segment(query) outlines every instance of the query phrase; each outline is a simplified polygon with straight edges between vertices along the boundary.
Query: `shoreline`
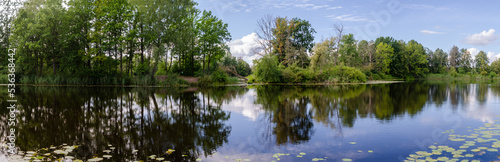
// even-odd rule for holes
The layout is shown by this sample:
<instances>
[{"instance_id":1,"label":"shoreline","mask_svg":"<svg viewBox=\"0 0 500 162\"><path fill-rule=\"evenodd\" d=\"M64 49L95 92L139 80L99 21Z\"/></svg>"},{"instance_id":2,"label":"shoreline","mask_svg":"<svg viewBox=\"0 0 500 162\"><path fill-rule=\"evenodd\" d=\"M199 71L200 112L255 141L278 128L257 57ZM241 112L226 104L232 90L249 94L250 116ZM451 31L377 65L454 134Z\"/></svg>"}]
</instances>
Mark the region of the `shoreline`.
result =
<instances>
[{"instance_id":1,"label":"shoreline","mask_svg":"<svg viewBox=\"0 0 500 162\"><path fill-rule=\"evenodd\" d=\"M239 86L260 85L291 85L289 86L306 85L315 86L315 85L319 86L330 85L347 85L368 84L385 84L402 83L406 81L399 80L395 81L387 80L371 80L373 81L368 81L364 83L254 83L250 84L246 83L235 83L229 84L213 85L204 86L206 87L230 86ZM158 88L163 88L182 87L186 88L197 87L201 87L199 86L187 85L179 86L157 85L148 85L144 86L132 85L47 85L25 84L14 84L17 86L23 86L44 87L123 87L130 88L137 87ZM0 84L0 86L8 86L8 84Z\"/></svg>"}]
</instances>

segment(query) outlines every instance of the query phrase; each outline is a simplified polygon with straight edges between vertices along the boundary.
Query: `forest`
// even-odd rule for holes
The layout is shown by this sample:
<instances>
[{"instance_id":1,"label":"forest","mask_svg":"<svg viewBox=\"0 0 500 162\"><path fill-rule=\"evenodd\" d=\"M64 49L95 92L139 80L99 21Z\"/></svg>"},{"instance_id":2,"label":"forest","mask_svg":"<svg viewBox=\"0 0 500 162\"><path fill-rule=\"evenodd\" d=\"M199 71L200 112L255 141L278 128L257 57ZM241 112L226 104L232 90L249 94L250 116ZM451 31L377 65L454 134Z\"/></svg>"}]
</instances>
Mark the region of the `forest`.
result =
<instances>
[{"instance_id":1,"label":"forest","mask_svg":"<svg viewBox=\"0 0 500 162\"><path fill-rule=\"evenodd\" d=\"M227 44L231 39L227 24L210 12L197 9L197 3L191 0L71 0L67 2L62 0L26 0L11 16L2 14L0 31L1 35L0 42L0 83L6 83L9 64L15 62L17 83L22 84L95 85L178 85L186 83L178 76L189 76L200 77L200 83L228 83L228 77L248 79L248 83L330 83L363 82L370 80L426 78L430 74L443 74L447 77L497 77L500 72L500 61L490 60L483 50L473 58L469 51L454 46L447 52L442 49L431 50L414 40L406 41L388 37L380 37L375 40L356 40L353 34L345 33L343 24L335 24L332 32L336 35L316 42L314 36L315 32L308 20L267 15L257 22L260 48L255 51L261 57L253 62L252 67L242 59L231 56L230 50ZM16 49L14 60L9 60L9 49ZM156 76L166 76L161 80ZM431 75L435 77L443 77L440 75Z\"/></svg>"}]
</instances>

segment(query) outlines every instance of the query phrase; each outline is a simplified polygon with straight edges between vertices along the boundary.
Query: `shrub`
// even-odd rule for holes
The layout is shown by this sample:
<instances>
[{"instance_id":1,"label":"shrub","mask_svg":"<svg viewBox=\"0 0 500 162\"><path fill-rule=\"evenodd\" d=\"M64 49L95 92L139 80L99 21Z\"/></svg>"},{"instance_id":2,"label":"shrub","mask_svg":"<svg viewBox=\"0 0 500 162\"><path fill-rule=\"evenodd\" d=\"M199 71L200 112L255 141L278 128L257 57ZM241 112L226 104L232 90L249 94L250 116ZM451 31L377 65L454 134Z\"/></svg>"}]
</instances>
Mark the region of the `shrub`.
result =
<instances>
[{"instance_id":1,"label":"shrub","mask_svg":"<svg viewBox=\"0 0 500 162\"><path fill-rule=\"evenodd\" d=\"M213 82L222 83L226 83L228 81L228 77L226 73L220 69L219 69L215 71L210 75L210 77Z\"/></svg>"},{"instance_id":2,"label":"shrub","mask_svg":"<svg viewBox=\"0 0 500 162\"><path fill-rule=\"evenodd\" d=\"M140 76L148 74L150 66L149 68L149 65L146 63L142 63L138 65L135 70L135 73Z\"/></svg>"},{"instance_id":3,"label":"shrub","mask_svg":"<svg viewBox=\"0 0 500 162\"><path fill-rule=\"evenodd\" d=\"M276 56L267 55L255 62L255 75L258 81L267 83L272 82L280 82L281 74L282 76L281 70L278 65L278 60Z\"/></svg>"},{"instance_id":4,"label":"shrub","mask_svg":"<svg viewBox=\"0 0 500 162\"><path fill-rule=\"evenodd\" d=\"M453 77L457 77L458 75L458 74L455 68L453 67L451 67L449 71L448 70L449 75Z\"/></svg>"},{"instance_id":5,"label":"shrub","mask_svg":"<svg viewBox=\"0 0 500 162\"><path fill-rule=\"evenodd\" d=\"M256 82L256 78L255 75L252 74L252 75L247 76L248 81L246 82L249 84L254 84L252 83Z\"/></svg>"},{"instance_id":6,"label":"shrub","mask_svg":"<svg viewBox=\"0 0 500 162\"><path fill-rule=\"evenodd\" d=\"M482 71L480 74L484 76L486 76L488 73L486 71Z\"/></svg>"},{"instance_id":7,"label":"shrub","mask_svg":"<svg viewBox=\"0 0 500 162\"><path fill-rule=\"evenodd\" d=\"M494 72L490 72L489 75L490 78L493 78L497 76L498 75Z\"/></svg>"},{"instance_id":8,"label":"shrub","mask_svg":"<svg viewBox=\"0 0 500 162\"><path fill-rule=\"evenodd\" d=\"M367 79L365 74L358 69L352 67L342 66L335 66L335 67L328 69L320 75L321 79L330 82L354 83L364 82L366 82Z\"/></svg>"},{"instance_id":9,"label":"shrub","mask_svg":"<svg viewBox=\"0 0 500 162\"><path fill-rule=\"evenodd\" d=\"M8 75L0 75L0 84L7 84L8 82Z\"/></svg>"}]
</instances>

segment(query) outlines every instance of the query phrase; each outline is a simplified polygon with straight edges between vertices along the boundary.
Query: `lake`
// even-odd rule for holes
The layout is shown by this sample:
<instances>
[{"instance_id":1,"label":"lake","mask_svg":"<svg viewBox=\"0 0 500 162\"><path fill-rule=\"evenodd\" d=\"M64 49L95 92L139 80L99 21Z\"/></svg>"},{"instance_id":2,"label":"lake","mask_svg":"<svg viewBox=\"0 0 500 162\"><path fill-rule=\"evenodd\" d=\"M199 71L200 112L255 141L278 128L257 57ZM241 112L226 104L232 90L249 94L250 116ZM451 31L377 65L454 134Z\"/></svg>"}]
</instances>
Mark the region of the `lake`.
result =
<instances>
[{"instance_id":1,"label":"lake","mask_svg":"<svg viewBox=\"0 0 500 162\"><path fill-rule=\"evenodd\" d=\"M422 159L447 160L451 159L491 161L497 160L500 134L500 83L413 82L388 84L313 86L267 85L232 86L205 88L115 88L93 87L41 87L23 86L16 89L18 108L16 145L21 154L10 158L57 159L72 159L114 161L267 161L398 161ZM8 116L6 86L1 89L1 120L7 121ZM2 122L1 129L3 142L7 133L7 122ZM5 160L5 150L0 153L0 161Z\"/></svg>"}]
</instances>

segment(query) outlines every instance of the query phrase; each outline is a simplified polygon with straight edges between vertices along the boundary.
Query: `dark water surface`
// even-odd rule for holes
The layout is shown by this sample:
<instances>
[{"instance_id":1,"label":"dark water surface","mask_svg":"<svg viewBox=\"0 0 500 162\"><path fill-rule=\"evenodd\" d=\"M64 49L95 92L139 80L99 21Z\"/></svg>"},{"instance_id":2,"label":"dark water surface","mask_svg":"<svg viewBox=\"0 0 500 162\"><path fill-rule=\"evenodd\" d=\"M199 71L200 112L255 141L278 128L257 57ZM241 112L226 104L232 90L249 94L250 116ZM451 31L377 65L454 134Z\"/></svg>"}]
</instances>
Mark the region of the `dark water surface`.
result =
<instances>
[{"instance_id":1,"label":"dark water surface","mask_svg":"<svg viewBox=\"0 0 500 162\"><path fill-rule=\"evenodd\" d=\"M419 82L369 85L319 86L256 86L177 89L173 88L114 88L64 87L19 87L16 91L19 108L16 143L19 150L37 152L34 157L55 159L70 156L85 161L108 154L112 157L103 161L132 161L162 158L167 161L312 161L318 160L335 161L349 160L356 161L402 161L408 158L435 159L443 156L453 160L456 150L463 150L455 158L459 160L479 160L484 161L499 160L496 142L500 137L500 125L497 125L500 115L500 84L434 83ZM6 87L2 87L0 119L6 121L8 116ZM52 152L66 146L78 145L65 155ZM421 150L432 154L432 145L441 148L442 153L423 156ZM3 141L7 132L7 122L0 123ZM467 148L461 147L467 141L474 141L474 145ZM1 152L0 158L5 160L6 152ZM468 153L474 157L464 157Z\"/></svg>"}]
</instances>

